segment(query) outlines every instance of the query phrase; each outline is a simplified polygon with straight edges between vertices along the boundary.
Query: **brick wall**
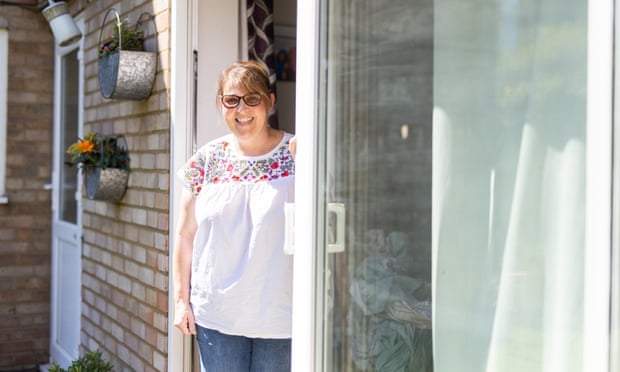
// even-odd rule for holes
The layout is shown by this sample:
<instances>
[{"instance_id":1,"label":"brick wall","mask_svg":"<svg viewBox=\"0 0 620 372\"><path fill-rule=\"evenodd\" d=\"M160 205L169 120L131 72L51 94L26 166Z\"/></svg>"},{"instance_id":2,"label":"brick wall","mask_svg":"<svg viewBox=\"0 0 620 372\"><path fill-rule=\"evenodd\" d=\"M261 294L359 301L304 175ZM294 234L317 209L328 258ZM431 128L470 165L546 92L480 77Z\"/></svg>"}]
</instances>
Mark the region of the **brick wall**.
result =
<instances>
[{"instance_id":1,"label":"brick wall","mask_svg":"<svg viewBox=\"0 0 620 372\"><path fill-rule=\"evenodd\" d=\"M165 371L167 366L168 288L168 251L170 120L169 110L170 56L170 2L164 1L128 0L117 2L99 0L88 4L85 9L85 109L84 114L85 130L107 134L123 134L127 140L131 158L131 171L126 194L119 203L85 200L83 214L84 251L83 256L82 293L83 297L82 312L81 352L100 349L117 371ZM111 6L120 11L122 17L134 22L144 11L153 14L157 25L158 71L152 95L144 101L125 101L104 99L99 90L97 70L99 31L105 14ZM148 35L154 34L154 26L150 22L143 27Z\"/></svg>"},{"instance_id":2,"label":"brick wall","mask_svg":"<svg viewBox=\"0 0 620 372\"><path fill-rule=\"evenodd\" d=\"M54 43L49 27L42 15L16 6L0 6L0 26L9 29L7 148L7 177L6 186L9 204L0 204L0 370L23 368L49 361L50 259L51 193L42 187L51 180L51 164L53 125L53 74Z\"/></svg>"},{"instance_id":3,"label":"brick wall","mask_svg":"<svg viewBox=\"0 0 620 372\"><path fill-rule=\"evenodd\" d=\"M168 285L169 127L170 37L168 1L69 1L72 13L82 11L85 22L85 81L84 112L85 130L111 134L123 134L127 139L131 156L131 171L127 192L119 203L84 200L83 223L84 240L83 247L81 354L98 348L117 370L165 371L167 363ZM14 6L0 6L0 26L9 27L9 65L7 193L10 203L0 206L0 370L24 368L47 362L49 358L50 256L51 194L42 187L51 180L54 49L53 39L47 23L38 11L33 12ZM104 99L99 92L97 74L97 55L99 31L105 12L111 7L119 9L122 17L135 21L142 12L155 14L157 37L152 39L158 46L158 73L151 97L143 101L120 101ZM144 27L149 35L155 33L151 23Z\"/></svg>"}]
</instances>

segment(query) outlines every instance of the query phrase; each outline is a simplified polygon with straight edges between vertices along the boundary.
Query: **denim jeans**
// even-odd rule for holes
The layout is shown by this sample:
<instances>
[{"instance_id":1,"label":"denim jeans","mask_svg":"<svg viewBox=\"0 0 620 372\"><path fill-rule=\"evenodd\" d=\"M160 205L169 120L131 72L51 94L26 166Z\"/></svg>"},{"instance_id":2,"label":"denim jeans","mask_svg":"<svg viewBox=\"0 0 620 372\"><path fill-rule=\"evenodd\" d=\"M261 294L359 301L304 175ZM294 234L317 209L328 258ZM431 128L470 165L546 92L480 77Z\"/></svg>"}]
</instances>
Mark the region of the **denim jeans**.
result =
<instances>
[{"instance_id":1,"label":"denim jeans","mask_svg":"<svg viewBox=\"0 0 620 372\"><path fill-rule=\"evenodd\" d=\"M291 339L267 339L228 335L196 325L197 331L197 341L199 346L202 370L208 372L289 372L291 365Z\"/></svg>"}]
</instances>

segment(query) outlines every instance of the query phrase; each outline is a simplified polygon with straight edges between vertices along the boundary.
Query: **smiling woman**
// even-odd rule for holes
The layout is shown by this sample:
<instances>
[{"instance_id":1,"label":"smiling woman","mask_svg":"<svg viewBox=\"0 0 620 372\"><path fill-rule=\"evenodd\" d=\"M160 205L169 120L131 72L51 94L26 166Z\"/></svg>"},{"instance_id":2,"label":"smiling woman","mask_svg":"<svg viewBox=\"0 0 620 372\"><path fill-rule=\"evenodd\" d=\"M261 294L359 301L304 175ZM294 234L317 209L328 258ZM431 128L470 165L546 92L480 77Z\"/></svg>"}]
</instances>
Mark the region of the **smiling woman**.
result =
<instances>
[{"instance_id":1,"label":"smiling woman","mask_svg":"<svg viewBox=\"0 0 620 372\"><path fill-rule=\"evenodd\" d=\"M217 94L224 119L228 128L234 135L234 141L240 154L248 156L262 155L274 147L282 137L283 132L270 127L268 120L268 116L272 109L276 98L270 90L269 81L264 68L259 62L249 61L239 64L233 64L222 73L218 86Z\"/></svg>"},{"instance_id":2,"label":"smiling woman","mask_svg":"<svg viewBox=\"0 0 620 372\"><path fill-rule=\"evenodd\" d=\"M218 105L231 133L209 142L198 150L178 173L185 186L175 242L173 271L175 292L175 325L186 334L196 334L202 363L210 371L249 371L259 367L271 371L290 371L292 297L292 257L284 254L284 206L294 200L294 158L289 149L291 134L269 127L267 119L275 98L269 89L269 75L259 62L246 61L232 64L221 73L216 94Z\"/></svg>"}]
</instances>

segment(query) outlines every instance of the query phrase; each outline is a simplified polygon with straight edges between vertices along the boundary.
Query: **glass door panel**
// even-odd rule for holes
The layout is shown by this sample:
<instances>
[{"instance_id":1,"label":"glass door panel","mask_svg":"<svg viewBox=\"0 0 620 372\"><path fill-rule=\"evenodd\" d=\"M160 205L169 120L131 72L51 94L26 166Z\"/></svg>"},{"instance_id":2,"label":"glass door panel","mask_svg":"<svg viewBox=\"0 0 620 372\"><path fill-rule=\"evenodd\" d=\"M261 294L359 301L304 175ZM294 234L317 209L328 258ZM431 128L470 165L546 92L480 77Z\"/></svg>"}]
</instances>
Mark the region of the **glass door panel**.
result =
<instances>
[{"instance_id":1,"label":"glass door panel","mask_svg":"<svg viewBox=\"0 0 620 372\"><path fill-rule=\"evenodd\" d=\"M450 371L584 371L586 223L587 55L587 1L583 0L392 0L319 1L319 75L317 235L322 244L317 251L317 328L320 367L326 371Z\"/></svg>"},{"instance_id":2,"label":"glass door panel","mask_svg":"<svg viewBox=\"0 0 620 372\"><path fill-rule=\"evenodd\" d=\"M587 1L541 0L507 1L475 0L466 2L440 1L435 2L434 91L433 151L434 336L437 371L582 371L584 302L587 44Z\"/></svg>"},{"instance_id":3,"label":"glass door panel","mask_svg":"<svg viewBox=\"0 0 620 372\"><path fill-rule=\"evenodd\" d=\"M78 49L62 57L61 72L63 78L63 84L60 93L60 103L61 107L59 111L61 117L59 122L60 128L60 142L59 147L62 151L77 140L79 131L79 73L78 75L79 68ZM63 151L61 155L62 162L57 168L60 175L59 210L59 219L68 223L77 224L77 210L78 172L78 168L65 166L64 163L70 161L70 155Z\"/></svg>"},{"instance_id":4,"label":"glass door panel","mask_svg":"<svg viewBox=\"0 0 620 372\"><path fill-rule=\"evenodd\" d=\"M325 329L323 371L432 371L431 298L432 113L433 84L433 5L430 0L398 1L337 1L326 4L323 15L323 29L328 31L321 51L326 57L321 119L322 154L326 154L324 180L325 254L322 258L325 269L323 311Z\"/></svg>"}]
</instances>

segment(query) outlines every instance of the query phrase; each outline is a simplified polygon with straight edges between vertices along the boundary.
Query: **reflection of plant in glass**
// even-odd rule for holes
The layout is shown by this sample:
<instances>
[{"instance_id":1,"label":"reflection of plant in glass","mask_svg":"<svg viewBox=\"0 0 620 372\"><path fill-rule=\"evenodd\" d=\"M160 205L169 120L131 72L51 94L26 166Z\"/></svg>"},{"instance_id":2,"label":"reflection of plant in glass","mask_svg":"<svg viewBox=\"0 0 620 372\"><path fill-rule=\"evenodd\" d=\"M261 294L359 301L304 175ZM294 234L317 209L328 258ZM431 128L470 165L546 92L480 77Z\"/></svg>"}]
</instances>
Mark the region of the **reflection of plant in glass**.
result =
<instances>
[{"instance_id":1,"label":"reflection of plant in glass","mask_svg":"<svg viewBox=\"0 0 620 372\"><path fill-rule=\"evenodd\" d=\"M76 165L85 170L98 167L103 168L110 168L129 169L129 155L127 149L119 144L118 137L108 136L104 136L90 132L85 135L84 139L80 139L68 147L66 152L71 156L71 160L65 163L70 166Z\"/></svg>"},{"instance_id":2,"label":"reflection of plant in glass","mask_svg":"<svg viewBox=\"0 0 620 372\"><path fill-rule=\"evenodd\" d=\"M126 20L121 22L119 27L114 27L114 32L110 39L101 46L99 52L99 56L103 57L119 49L119 39L120 41L120 50L142 51L144 50L143 43L144 35L144 31L136 27L138 26L129 26L128 21ZM119 35L119 28L120 27L120 38Z\"/></svg>"}]
</instances>

